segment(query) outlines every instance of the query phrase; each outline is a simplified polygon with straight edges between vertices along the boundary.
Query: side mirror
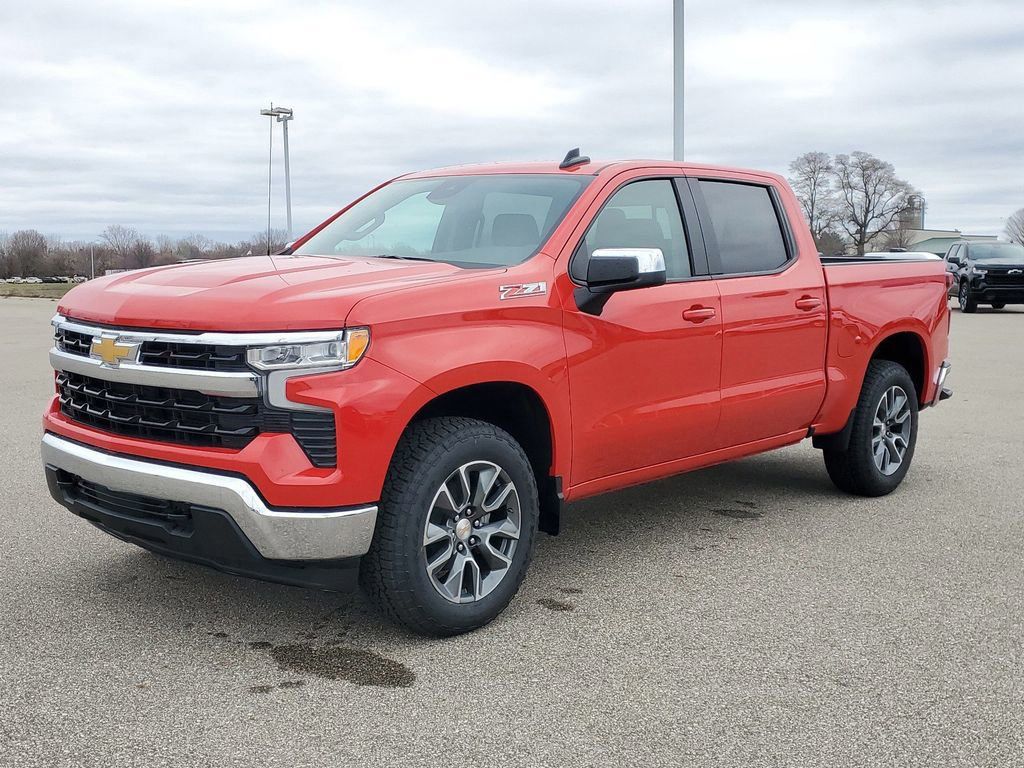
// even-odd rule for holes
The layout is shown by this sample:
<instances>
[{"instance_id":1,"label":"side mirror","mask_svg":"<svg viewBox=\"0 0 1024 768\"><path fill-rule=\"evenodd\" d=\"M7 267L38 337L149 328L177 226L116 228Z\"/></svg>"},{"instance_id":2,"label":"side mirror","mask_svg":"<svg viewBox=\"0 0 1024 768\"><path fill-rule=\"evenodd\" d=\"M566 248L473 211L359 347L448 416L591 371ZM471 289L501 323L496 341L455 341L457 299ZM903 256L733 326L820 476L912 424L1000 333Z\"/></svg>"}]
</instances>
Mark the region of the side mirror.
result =
<instances>
[{"instance_id":1,"label":"side mirror","mask_svg":"<svg viewBox=\"0 0 1024 768\"><path fill-rule=\"evenodd\" d=\"M607 248L595 250L588 261L586 287L576 289L576 301L580 310L590 314L599 315L610 296L615 292L662 285L667 279L664 255L659 248Z\"/></svg>"}]
</instances>

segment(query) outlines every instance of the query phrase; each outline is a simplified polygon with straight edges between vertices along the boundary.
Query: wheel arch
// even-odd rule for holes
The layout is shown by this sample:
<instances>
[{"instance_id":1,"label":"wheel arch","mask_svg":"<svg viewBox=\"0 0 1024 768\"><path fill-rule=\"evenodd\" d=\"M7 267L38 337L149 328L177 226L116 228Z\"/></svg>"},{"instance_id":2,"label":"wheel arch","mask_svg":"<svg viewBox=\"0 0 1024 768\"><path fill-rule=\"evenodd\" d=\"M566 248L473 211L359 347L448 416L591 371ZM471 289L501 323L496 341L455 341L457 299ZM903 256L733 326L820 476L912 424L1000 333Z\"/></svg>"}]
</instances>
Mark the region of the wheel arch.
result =
<instances>
[{"instance_id":1,"label":"wheel arch","mask_svg":"<svg viewBox=\"0 0 1024 768\"><path fill-rule=\"evenodd\" d=\"M926 339L919 333L912 330L899 330L886 335L876 344L868 361L868 366L872 360L887 360L898 364L905 368L913 381L918 401L918 409L923 408L927 391L927 371L931 370Z\"/></svg>"},{"instance_id":2,"label":"wheel arch","mask_svg":"<svg viewBox=\"0 0 1024 768\"><path fill-rule=\"evenodd\" d=\"M561 477L557 474L556 439L555 421L547 403L536 388L519 380L486 380L456 386L439 393L420 407L409 420L406 429L418 422L428 418L458 416L476 419L492 424L509 433L521 446L529 459L537 481L540 503L539 530L557 535L560 525L561 499Z\"/></svg>"},{"instance_id":3,"label":"wheel arch","mask_svg":"<svg viewBox=\"0 0 1024 768\"><path fill-rule=\"evenodd\" d=\"M872 361L877 360L887 360L898 364L906 369L912 380L918 401L918 411L925 407L928 385L927 372L931 370L929 356L928 346L924 332L918 329L911 329L904 326L880 334L869 355L864 358L863 368L860 372L859 383L855 393L851 393L852 402L849 401L847 416L844 426L840 431L813 435L812 440L814 447L826 450L846 450L849 444L853 419L857 402Z\"/></svg>"}]
</instances>

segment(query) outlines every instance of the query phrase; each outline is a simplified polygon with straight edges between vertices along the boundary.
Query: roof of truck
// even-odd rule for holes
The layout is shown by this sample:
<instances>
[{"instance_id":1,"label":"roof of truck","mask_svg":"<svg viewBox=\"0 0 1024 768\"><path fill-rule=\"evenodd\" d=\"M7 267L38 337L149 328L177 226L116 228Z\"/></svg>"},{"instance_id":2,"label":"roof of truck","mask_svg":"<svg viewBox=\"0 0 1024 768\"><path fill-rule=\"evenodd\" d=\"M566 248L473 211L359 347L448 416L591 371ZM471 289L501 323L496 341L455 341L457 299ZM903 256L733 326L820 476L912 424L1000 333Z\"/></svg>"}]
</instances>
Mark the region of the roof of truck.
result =
<instances>
[{"instance_id":1,"label":"roof of truck","mask_svg":"<svg viewBox=\"0 0 1024 768\"><path fill-rule=\"evenodd\" d=\"M771 173L749 169L743 169L699 163L684 163L667 160L639 160L601 161L591 161L579 164L563 169L557 161L549 162L515 162L457 165L414 172L398 177L404 179L462 175L505 174L542 174L597 175L607 172L615 173L648 168L669 169L683 172L718 171L734 173L752 173L775 177Z\"/></svg>"}]
</instances>

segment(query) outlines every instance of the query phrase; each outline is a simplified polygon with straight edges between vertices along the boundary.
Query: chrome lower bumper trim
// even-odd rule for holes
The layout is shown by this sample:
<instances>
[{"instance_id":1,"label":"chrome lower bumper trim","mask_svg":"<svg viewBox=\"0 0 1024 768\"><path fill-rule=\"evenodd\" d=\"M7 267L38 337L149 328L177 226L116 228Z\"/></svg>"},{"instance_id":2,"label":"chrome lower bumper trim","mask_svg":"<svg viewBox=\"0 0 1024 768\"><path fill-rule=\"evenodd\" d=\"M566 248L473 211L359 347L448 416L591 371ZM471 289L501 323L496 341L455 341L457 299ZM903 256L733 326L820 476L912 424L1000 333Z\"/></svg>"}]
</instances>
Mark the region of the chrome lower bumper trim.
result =
<instances>
[{"instance_id":1,"label":"chrome lower bumper trim","mask_svg":"<svg viewBox=\"0 0 1024 768\"><path fill-rule=\"evenodd\" d=\"M936 384L935 393L931 405L935 407L941 400L948 399L952 394L952 392L944 388L944 384L951 368L951 363L945 360L940 367L936 377Z\"/></svg>"},{"instance_id":2,"label":"chrome lower bumper trim","mask_svg":"<svg viewBox=\"0 0 1024 768\"><path fill-rule=\"evenodd\" d=\"M71 354L52 347L49 355L51 366L58 371L64 371L113 382L198 391L209 395L229 397L255 397L259 395L258 375L242 372L221 372L152 366L125 363L115 367L107 365L100 360Z\"/></svg>"},{"instance_id":3,"label":"chrome lower bumper trim","mask_svg":"<svg viewBox=\"0 0 1024 768\"><path fill-rule=\"evenodd\" d=\"M43 437L41 450L43 463L114 490L222 509L229 515L264 558L276 560L330 560L363 555L369 549L376 521L377 505L338 509L268 507L253 487L242 478L160 464L102 452L48 433Z\"/></svg>"}]
</instances>

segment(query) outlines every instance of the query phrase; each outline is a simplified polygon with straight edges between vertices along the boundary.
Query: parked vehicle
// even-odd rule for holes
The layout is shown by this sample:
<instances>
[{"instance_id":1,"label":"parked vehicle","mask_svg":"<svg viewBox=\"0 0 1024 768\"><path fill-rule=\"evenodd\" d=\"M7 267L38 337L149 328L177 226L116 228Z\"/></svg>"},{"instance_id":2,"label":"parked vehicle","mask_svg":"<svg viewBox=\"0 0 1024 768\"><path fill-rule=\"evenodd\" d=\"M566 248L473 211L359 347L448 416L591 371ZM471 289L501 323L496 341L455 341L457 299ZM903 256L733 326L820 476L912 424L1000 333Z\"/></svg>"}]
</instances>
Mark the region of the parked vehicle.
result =
<instances>
[{"instance_id":1,"label":"parked vehicle","mask_svg":"<svg viewBox=\"0 0 1024 768\"><path fill-rule=\"evenodd\" d=\"M998 310L1009 304L1024 304L1024 246L1014 243L986 241L963 241L952 244L946 254L946 260L955 280L955 289L961 311L968 313L975 313L979 304L986 303Z\"/></svg>"},{"instance_id":2,"label":"parked vehicle","mask_svg":"<svg viewBox=\"0 0 1024 768\"><path fill-rule=\"evenodd\" d=\"M594 163L571 153L562 164L488 165L413 173L378 187L299 239L285 254L162 267L99 278L69 291L54 318L56 394L44 417L43 460L52 497L102 530L151 550L248 576L332 590L350 584L358 570L363 586L386 612L416 632L447 636L480 627L497 616L520 588L539 532L558 533L562 503L812 439L836 487L861 496L887 495L902 482L914 456L920 410L947 397L949 313L943 263L916 259L821 259L786 180L768 173L664 162Z\"/></svg>"}]
</instances>

